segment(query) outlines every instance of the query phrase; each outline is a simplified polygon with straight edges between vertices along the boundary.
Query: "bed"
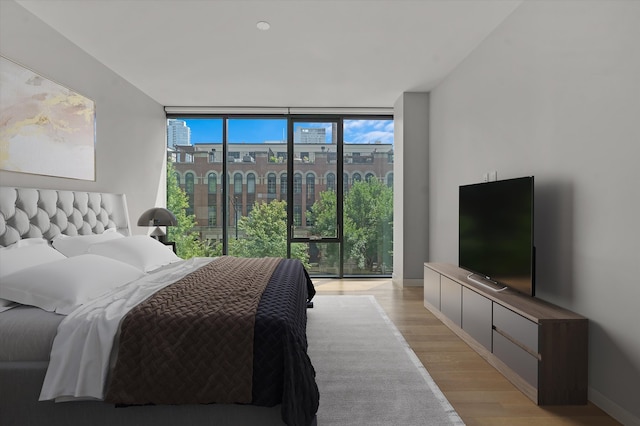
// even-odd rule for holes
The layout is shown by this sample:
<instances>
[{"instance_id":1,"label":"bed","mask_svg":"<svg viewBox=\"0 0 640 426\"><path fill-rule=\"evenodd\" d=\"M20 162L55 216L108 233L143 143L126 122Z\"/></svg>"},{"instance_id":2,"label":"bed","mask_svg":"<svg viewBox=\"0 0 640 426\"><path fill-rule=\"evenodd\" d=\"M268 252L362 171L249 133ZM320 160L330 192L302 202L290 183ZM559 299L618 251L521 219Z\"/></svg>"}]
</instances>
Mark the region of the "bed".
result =
<instances>
[{"instance_id":1,"label":"bed","mask_svg":"<svg viewBox=\"0 0 640 426\"><path fill-rule=\"evenodd\" d=\"M147 236L131 236L125 195L25 188L0 187L0 244L3 258L12 260L0 263L0 415L3 425L85 425L172 425L177 424L210 425L314 425L319 398L313 367L306 351L306 308L316 291L300 261L289 259L240 259L228 257L180 260L171 250Z\"/></svg>"}]
</instances>

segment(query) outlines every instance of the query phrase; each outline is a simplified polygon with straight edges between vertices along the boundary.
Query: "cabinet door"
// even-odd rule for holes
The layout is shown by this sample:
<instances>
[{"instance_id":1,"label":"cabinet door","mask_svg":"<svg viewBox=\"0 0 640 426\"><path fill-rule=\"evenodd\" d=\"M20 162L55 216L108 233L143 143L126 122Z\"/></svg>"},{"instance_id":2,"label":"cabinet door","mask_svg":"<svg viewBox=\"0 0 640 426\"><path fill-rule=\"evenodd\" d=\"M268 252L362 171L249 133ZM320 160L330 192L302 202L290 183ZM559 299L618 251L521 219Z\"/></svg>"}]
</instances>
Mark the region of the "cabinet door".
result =
<instances>
[{"instance_id":1,"label":"cabinet door","mask_svg":"<svg viewBox=\"0 0 640 426\"><path fill-rule=\"evenodd\" d=\"M424 269L424 303L430 305L440 311L440 280L441 274L425 266Z\"/></svg>"},{"instance_id":2,"label":"cabinet door","mask_svg":"<svg viewBox=\"0 0 640 426\"><path fill-rule=\"evenodd\" d=\"M462 294L462 286L454 281L444 276L441 276L441 311L445 316L451 320L461 328L461 316Z\"/></svg>"},{"instance_id":3,"label":"cabinet door","mask_svg":"<svg viewBox=\"0 0 640 426\"><path fill-rule=\"evenodd\" d=\"M462 329L474 338L480 344L490 351L492 350L492 304L491 300L467 288L463 288L462 311Z\"/></svg>"}]
</instances>

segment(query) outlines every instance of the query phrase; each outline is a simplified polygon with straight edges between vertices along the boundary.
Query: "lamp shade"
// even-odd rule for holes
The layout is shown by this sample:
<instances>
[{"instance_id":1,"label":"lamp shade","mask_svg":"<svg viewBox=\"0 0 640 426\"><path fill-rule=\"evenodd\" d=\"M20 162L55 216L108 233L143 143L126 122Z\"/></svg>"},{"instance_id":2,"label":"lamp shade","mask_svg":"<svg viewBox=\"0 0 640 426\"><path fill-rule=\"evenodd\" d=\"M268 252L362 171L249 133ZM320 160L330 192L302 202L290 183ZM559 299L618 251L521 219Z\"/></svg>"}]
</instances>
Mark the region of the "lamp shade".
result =
<instances>
[{"instance_id":1,"label":"lamp shade","mask_svg":"<svg viewBox=\"0 0 640 426\"><path fill-rule=\"evenodd\" d=\"M178 224L176 216L172 212L165 208L156 207L146 210L139 218L137 224L139 226L175 226Z\"/></svg>"}]
</instances>

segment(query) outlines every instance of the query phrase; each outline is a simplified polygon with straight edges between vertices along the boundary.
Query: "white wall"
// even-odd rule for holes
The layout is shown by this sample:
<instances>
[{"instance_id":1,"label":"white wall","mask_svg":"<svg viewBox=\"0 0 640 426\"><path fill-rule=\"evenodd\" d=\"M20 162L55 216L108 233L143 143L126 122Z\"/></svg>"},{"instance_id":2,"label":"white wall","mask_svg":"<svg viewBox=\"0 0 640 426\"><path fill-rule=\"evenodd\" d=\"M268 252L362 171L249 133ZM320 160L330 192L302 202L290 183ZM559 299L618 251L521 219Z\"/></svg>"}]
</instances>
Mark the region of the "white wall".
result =
<instances>
[{"instance_id":1,"label":"white wall","mask_svg":"<svg viewBox=\"0 0 640 426\"><path fill-rule=\"evenodd\" d=\"M31 69L47 78L72 89L96 102L96 181L85 181L0 171L0 185L7 186L49 188L106 192L125 193L129 206L130 219L134 233L146 233L148 228L136 228L137 217L146 209L166 202L164 183L165 163L166 127L163 107L143 93L14 2L2 0L0 4L0 54Z\"/></svg>"},{"instance_id":2,"label":"white wall","mask_svg":"<svg viewBox=\"0 0 640 426\"><path fill-rule=\"evenodd\" d=\"M537 1L523 3L443 82L431 93L430 176L430 260L457 263L457 191L460 184L480 182L484 173L496 170L500 179L534 174L536 181L537 296L589 317L589 399L626 424L640 424L638 389L640 377L640 173L640 1Z\"/></svg>"}]
</instances>

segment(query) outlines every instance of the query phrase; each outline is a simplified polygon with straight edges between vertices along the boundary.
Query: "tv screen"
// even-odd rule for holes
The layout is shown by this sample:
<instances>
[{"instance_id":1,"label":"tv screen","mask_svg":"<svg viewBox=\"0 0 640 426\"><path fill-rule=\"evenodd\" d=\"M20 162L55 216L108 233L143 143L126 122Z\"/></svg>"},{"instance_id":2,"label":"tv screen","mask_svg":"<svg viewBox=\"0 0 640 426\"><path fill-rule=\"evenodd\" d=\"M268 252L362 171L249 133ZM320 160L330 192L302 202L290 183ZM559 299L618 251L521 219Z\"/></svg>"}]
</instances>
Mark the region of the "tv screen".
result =
<instances>
[{"instance_id":1,"label":"tv screen","mask_svg":"<svg viewBox=\"0 0 640 426\"><path fill-rule=\"evenodd\" d=\"M460 186L459 191L459 266L484 278L531 296L535 295L533 226L534 222L534 177L527 177Z\"/></svg>"}]
</instances>

